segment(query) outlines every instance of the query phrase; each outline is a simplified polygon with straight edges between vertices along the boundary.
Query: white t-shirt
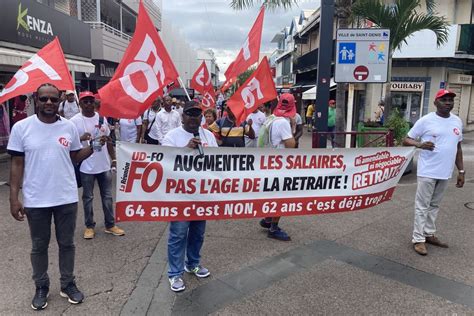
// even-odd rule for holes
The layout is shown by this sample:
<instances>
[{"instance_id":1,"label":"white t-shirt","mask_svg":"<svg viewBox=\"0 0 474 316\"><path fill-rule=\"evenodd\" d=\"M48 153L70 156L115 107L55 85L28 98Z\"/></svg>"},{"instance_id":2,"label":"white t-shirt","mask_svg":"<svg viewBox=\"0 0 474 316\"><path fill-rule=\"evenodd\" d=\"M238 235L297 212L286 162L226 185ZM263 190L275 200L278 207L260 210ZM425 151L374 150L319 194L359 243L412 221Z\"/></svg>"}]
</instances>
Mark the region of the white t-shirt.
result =
<instances>
[{"instance_id":1,"label":"white t-shirt","mask_svg":"<svg viewBox=\"0 0 474 316\"><path fill-rule=\"evenodd\" d=\"M278 148L285 148L284 141L288 139L293 138L293 135L291 130L291 126L289 121L283 118L277 117L272 123L270 127L270 134L271 140L273 147Z\"/></svg>"},{"instance_id":2,"label":"white t-shirt","mask_svg":"<svg viewBox=\"0 0 474 316\"><path fill-rule=\"evenodd\" d=\"M136 118L138 119L120 119L119 123L120 127L120 140L124 142L127 142L136 143L137 137L137 126L138 126L142 125L142 121L141 117Z\"/></svg>"},{"instance_id":3,"label":"white t-shirt","mask_svg":"<svg viewBox=\"0 0 474 316\"><path fill-rule=\"evenodd\" d=\"M296 125L302 125L303 123L301 115L298 113L296 113L295 117L295 121Z\"/></svg>"},{"instance_id":4,"label":"white t-shirt","mask_svg":"<svg viewBox=\"0 0 474 316\"><path fill-rule=\"evenodd\" d=\"M161 143L163 146L178 147L186 147L189 142L194 136L193 134L188 132L181 126L168 132ZM212 132L206 129L199 128L199 132L201 141L203 147L218 147L216 140Z\"/></svg>"},{"instance_id":5,"label":"white t-shirt","mask_svg":"<svg viewBox=\"0 0 474 316\"><path fill-rule=\"evenodd\" d=\"M61 102L59 106L59 111L63 110L64 112L64 116L66 119L70 119L74 116L80 112L80 110L78 104L75 102L77 101L69 102L66 100L62 102Z\"/></svg>"},{"instance_id":6,"label":"white t-shirt","mask_svg":"<svg viewBox=\"0 0 474 316\"><path fill-rule=\"evenodd\" d=\"M99 126L99 114L97 113L92 117L86 117L79 113L70 120L75 126L80 137L87 132L91 134L93 138L103 136L110 136L110 129L107 123L107 119L104 117L99 131L99 135L94 135L95 128ZM80 169L81 172L88 174L98 174L110 170L111 165L106 143L104 144L101 151L96 151L89 157L82 162ZM87 141L83 141L81 145L86 146L89 145Z\"/></svg>"},{"instance_id":7,"label":"white t-shirt","mask_svg":"<svg viewBox=\"0 0 474 316\"><path fill-rule=\"evenodd\" d=\"M149 135L152 138L159 141L161 143L166 134L171 130L178 127L182 125L181 119L181 115L177 111L173 110L169 112L163 109L157 114L155 121L150 130Z\"/></svg>"},{"instance_id":8,"label":"white t-shirt","mask_svg":"<svg viewBox=\"0 0 474 316\"><path fill-rule=\"evenodd\" d=\"M145 111L143 115L143 121L147 120L148 122L148 127L150 127L150 124L154 121L155 117L159 111L157 112L156 113L153 109L149 109Z\"/></svg>"},{"instance_id":9,"label":"white t-shirt","mask_svg":"<svg viewBox=\"0 0 474 316\"><path fill-rule=\"evenodd\" d=\"M426 177L434 179L447 179L451 178L453 172L457 150L457 145L462 139L462 120L452 113L449 118L444 118L438 115L434 111L420 118L408 133L408 137L415 139L419 139L423 142L430 141L436 145L434 151L425 150L421 150L418 161L417 171L417 175L421 177Z\"/></svg>"},{"instance_id":10,"label":"white t-shirt","mask_svg":"<svg viewBox=\"0 0 474 316\"><path fill-rule=\"evenodd\" d=\"M266 117L264 113L260 111L257 111L257 113L252 113L247 117L247 121L249 121L251 118L252 122L253 120L252 127L255 133L255 138L258 138L260 128L266 120Z\"/></svg>"},{"instance_id":11,"label":"white t-shirt","mask_svg":"<svg viewBox=\"0 0 474 316\"><path fill-rule=\"evenodd\" d=\"M42 123L35 114L16 123L13 127L7 149L13 151L24 153L24 171L22 192L23 196L23 203L25 207L36 208L56 206L78 202L78 192L74 169L70 156L70 151L75 151L82 148L77 130L71 122L62 118L51 124Z\"/></svg>"}]
</instances>

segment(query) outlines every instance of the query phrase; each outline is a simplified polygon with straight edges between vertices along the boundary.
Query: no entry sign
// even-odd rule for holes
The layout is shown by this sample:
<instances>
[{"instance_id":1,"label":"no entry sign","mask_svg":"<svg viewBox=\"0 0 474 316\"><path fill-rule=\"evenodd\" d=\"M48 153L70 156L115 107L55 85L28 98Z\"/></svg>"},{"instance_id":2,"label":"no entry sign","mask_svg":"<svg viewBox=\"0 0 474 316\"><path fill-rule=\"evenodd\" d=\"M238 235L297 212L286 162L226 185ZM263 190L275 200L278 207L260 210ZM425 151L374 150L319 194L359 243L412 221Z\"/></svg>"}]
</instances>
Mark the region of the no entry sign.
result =
<instances>
[{"instance_id":1,"label":"no entry sign","mask_svg":"<svg viewBox=\"0 0 474 316\"><path fill-rule=\"evenodd\" d=\"M369 70L367 67L360 65L355 68L353 74L354 74L354 78L358 81L364 81L368 78L369 74Z\"/></svg>"},{"instance_id":2,"label":"no entry sign","mask_svg":"<svg viewBox=\"0 0 474 316\"><path fill-rule=\"evenodd\" d=\"M387 82L388 63L389 47L390 31L386 29L338 29L337 34L336 53L335 82L354 83L362 82L367 83L380 83Z\"/></svg>"}]
</instances>

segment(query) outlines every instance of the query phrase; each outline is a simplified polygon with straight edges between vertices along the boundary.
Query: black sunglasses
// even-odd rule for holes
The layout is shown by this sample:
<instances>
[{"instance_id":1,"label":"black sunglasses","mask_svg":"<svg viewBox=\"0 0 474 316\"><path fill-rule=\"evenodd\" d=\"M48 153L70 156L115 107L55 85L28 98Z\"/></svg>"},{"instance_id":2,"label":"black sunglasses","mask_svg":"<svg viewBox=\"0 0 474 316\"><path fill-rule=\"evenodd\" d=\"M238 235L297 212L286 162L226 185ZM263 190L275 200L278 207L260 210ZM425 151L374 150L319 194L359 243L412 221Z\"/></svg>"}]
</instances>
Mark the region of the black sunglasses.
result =
<instances>
[{"instance_id":1,"label":"black sunglasses","mask_svg":"<svg viewBox=\"0 0 474 316\"><path fill-rule=\"evenodd\" d=\"M57 97L53 97L41 96L43 97L39 97L38 100L44 103L45 103L49 100L53 103L58 103L60 99Z\"/></svg>"},{"instance_id":2,"label":"black sunglasses","mask_svg":"<svg viewBox=\"0 0 474 316\"><path fill-rule=\"evenodd\" d=\"M96 101L93 99L83 99L79 102L81 102L85 104L92 104Z\"/></svg>"},{"instance_id":3,"label":"black sunglasses","mask_svg":"<svg viewBox=\"0 0 474 316\"><path fill-rule=\"evenodd\" d=\"M184 111L185 114L192 117L199 117L202 113L203 112L199 109L198 109L194 108L196 109L191 109Z\"/></svg>"}]
</instances>

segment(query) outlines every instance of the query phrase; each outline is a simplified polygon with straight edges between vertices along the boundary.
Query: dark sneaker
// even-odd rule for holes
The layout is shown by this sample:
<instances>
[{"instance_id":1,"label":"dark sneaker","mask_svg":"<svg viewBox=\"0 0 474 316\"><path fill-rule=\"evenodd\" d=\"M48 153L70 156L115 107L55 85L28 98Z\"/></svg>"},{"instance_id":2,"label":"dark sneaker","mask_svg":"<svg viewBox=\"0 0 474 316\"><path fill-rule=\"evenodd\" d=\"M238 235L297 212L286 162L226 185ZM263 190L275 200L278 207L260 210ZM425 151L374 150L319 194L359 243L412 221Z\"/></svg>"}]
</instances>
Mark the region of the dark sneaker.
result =
<instances>
[{"instance_id":1,"label":"dark sneaker","mask_svg":"<svg viewBox=\"0 0 474 316\"><path fill-rule=\"evenodd\" d=\"M49 292L49 288L47 287L37 287L36 290L35 295L32 301L31 306L34 310L42 310L46 308L48 304L47 301Z\"/></svg>"},{"instance_id":2,"label":"dark sneaker","mask_svg":"<svg viewBox=\"0 0 474 316\"><path fill-rule=\"evenodd\" d=\"M185 286L184 282L180 276L174 276L176 277L169 278L170 285L170 289L175 292L180 292L184 290L185 290Z\"/></svg>"},{"instance_id":3,"label":"dark sneaker","mask_svg":"<svg viewBox=\"0 0 474 316\"><path fill-rule=\"evenodd\" d=\"M419 242L421 243L414 243L413 246L415 251L419 254L424 256L427 255L427 251L426 246L424 242Z\"/></svg>"},{"instance_id":4,"label":"dark sneaker","mask_svg":"<svg viewBox=\"0 0 474 316\"><path fill-rule=\"evenodd\" d=\"M259 221L261 227L269 229L271 226L271 221L269 222L264 219L261 219L260 222Z\"/></svg>"},{"instance_id":5,"label":"dark sneaker","mask_svg":"<svg viewBox=\"0 0 474 316\"><path fill-rule=\"evenodd\" d=\"M448 244L442 242L435 236L430 236L425 238L425 242L429 244L443 248L449 248Z\"/></svg>"},{"instance_id":6,"label":"dark sneaker","mask_svg":"<svg viewBox=\"0 0 474 316\"><path fill-rule=\"evenodd\" d=\"M60 294L61 297L68 298L68 301L72 304L77 304L81 303L84 299L84 295L79 291L75 283L71 282L66 288L61 289Z\"/></svg>"},{"instance_id":7,"label":"dark sneaker","mask_svg":"<svg viewBox=\"0 0 474 316\"><path fill-rule=\"evenodd\" d=\"M188 273L194 274L196 276L200 278L205 278L209 276L210 275L210 271L207 269L201 266L198 266L192 269L189 268L185 266L185 271Z\"/></svg>"},{"instance_id":8,"label":"dark sneaker","mask_svg":"<svg viewBox=\"0 0 474 316\"><path fill-rule=\"evenodd\" d=\"M279 227L276 228L276 229L272 231L271 228L268 232L268 237L283 241L290 241L291 239L286 232Z\"/></svg>"}]
</instances>

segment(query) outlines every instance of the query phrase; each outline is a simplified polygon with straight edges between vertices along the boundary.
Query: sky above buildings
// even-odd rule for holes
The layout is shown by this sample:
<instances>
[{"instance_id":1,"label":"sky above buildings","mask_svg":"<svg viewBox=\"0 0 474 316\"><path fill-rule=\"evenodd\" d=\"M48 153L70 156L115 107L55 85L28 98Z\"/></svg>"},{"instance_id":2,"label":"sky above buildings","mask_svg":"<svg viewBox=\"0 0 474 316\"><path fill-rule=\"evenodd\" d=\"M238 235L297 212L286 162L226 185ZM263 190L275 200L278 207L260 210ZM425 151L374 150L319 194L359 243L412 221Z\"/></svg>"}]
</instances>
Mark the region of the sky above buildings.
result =
<instances>
[{"instance_id":1,"label":"sky above buildings","mask_svg":"<svg viewBox=\"0 0 474 316\"><path fill-rule=\"evenodd\" d=\"M258 13L258 7L241 11L235 11L229 6L230 1L226 0L163 0L163 19L171 23L175 29L179 29L193 48L212 48L214 52L221 71L221 77L223 80L223 73L236 56L252 25ZM293 16L298 16L302 9L315 9L320 6L320 1L310 1L300 0L298 5L288 10L279 9L271 11L267 10L265 15L261 47L261 52L271 52L276 49L276 44L271 42L273 36L285 27L290 25Z\"/></svg>"}]
</instances>

